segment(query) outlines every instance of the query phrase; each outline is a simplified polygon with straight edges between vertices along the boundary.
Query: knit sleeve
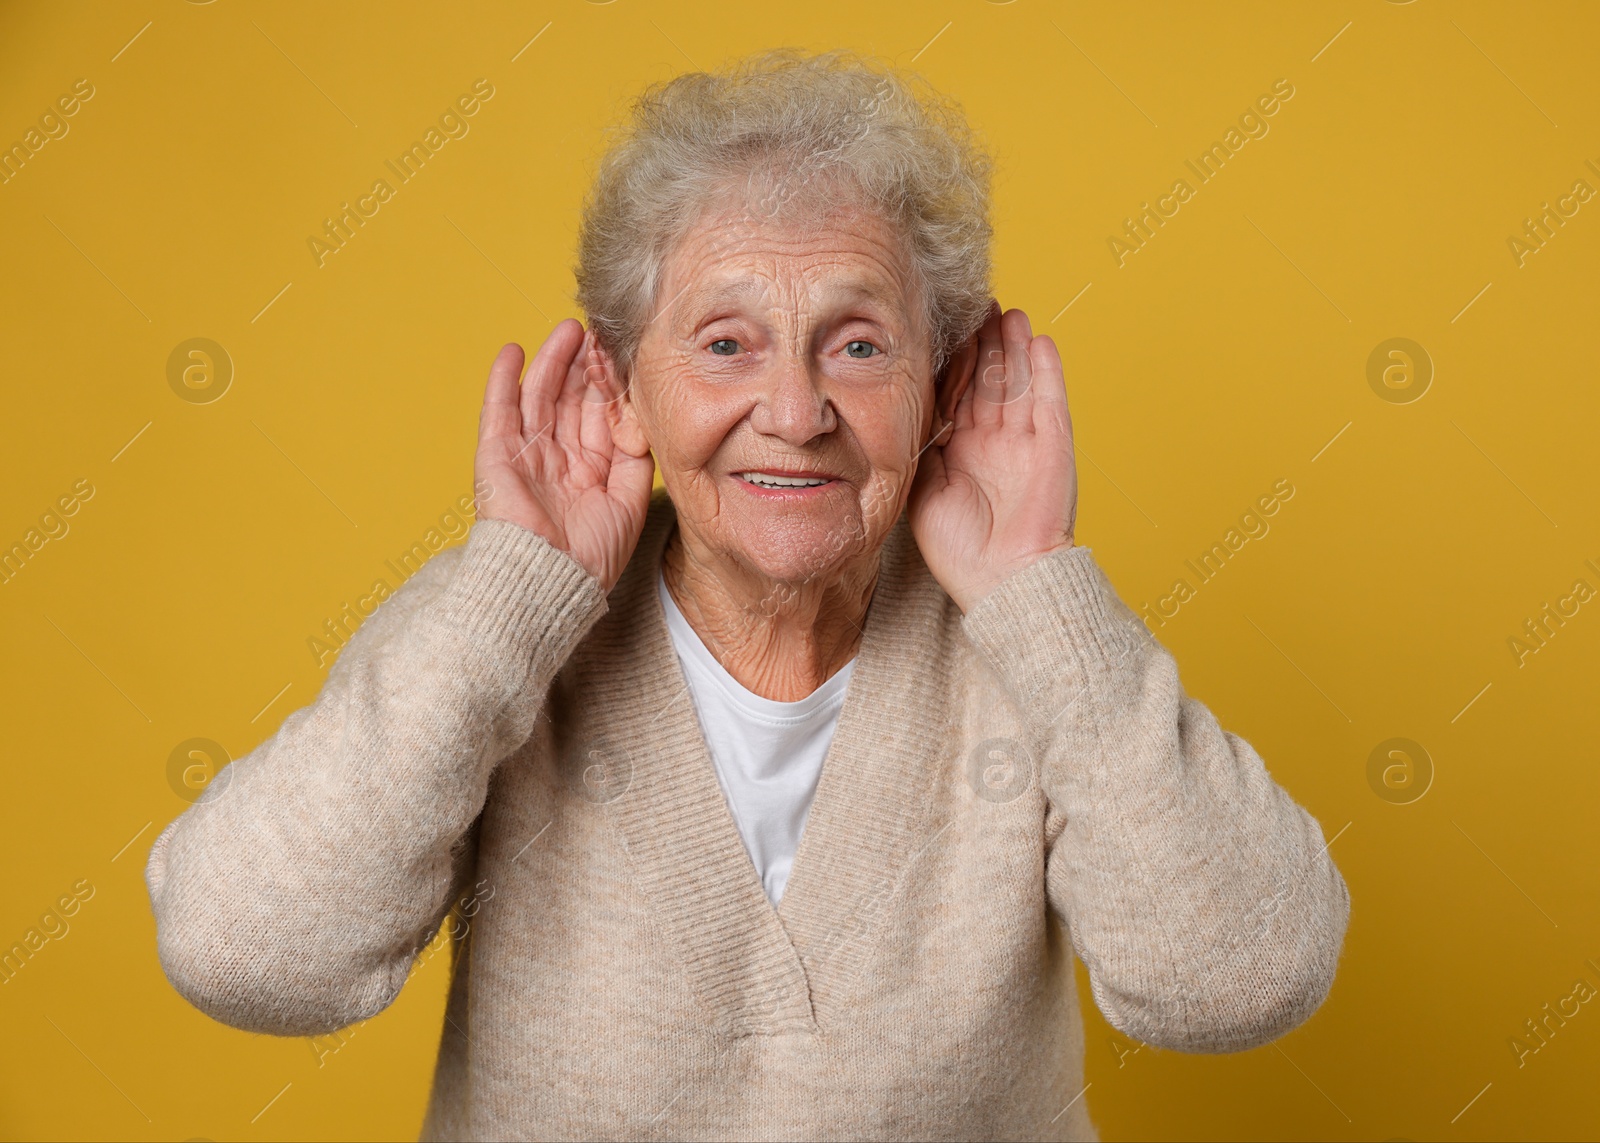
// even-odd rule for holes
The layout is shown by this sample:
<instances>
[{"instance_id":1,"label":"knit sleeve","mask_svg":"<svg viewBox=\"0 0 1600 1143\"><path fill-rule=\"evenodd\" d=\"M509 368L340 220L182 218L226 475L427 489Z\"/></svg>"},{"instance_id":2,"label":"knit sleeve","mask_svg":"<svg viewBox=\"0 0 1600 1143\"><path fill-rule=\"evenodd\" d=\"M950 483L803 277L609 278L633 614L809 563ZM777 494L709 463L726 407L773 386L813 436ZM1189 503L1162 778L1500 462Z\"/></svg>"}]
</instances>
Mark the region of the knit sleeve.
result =
<instances>
[{"instance_id":1,"label":"knit sleeve","mask_svg":"<svg viewBox=\"0 0 1600 1143\"><path fill-rule=\"evenodd\" d=\"M395 999L415 957L441 925L462 870L471 871L470 839L494 766L527 740L554 675L606 606L602 587L576 561L531 532L504 521L481 521L464 547L437 555L368 619L350 640L314 703L290 715L273 737L222 771L202 798L159 835L146 866L162 965L177 990L211 1017L246 1030L291 1035L324 1033L373 1015Z\"/></svg>"},{"instance_id":2,"label":"knit sleeve","mask_svg":"<svg viewBox=\"0 0 1600 1143\"><path fill-rule=\"evenodd\" d=\"M1096 1003L1112 1024L1141 1042L1187 1051L1222 1052L1257 1046L1287 1033L1314 1013L1331 986L1348 918L1348 895L1317 822L1274 782L1250 744L1221 728L1209 709L1183 693L1174 660L1116 595L1086 548L1073 547L1040 559L999 586L966 616L965 630L1021 705L1038 738L1040 780L1060 830L1051 844L1046 867L1046 891L1089 971Z\"/></svg>"}]
</instances>

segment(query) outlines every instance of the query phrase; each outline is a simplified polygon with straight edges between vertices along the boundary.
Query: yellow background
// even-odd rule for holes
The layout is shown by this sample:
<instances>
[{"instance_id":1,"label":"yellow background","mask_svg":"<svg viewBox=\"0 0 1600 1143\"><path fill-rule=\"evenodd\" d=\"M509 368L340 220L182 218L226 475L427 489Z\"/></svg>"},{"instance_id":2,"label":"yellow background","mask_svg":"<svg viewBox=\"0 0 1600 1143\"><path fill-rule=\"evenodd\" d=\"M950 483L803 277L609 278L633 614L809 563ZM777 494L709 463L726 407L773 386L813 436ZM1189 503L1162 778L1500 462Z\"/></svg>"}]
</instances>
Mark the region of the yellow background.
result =
<instances>
[{"instance_id":1,"label":"yellow background","mask_svg":"<svg viewBox=\"0 0 1600 1143\"><path fill-rule=\"evenodd\" d=\"M168 754L184 739L212 738L238 758L314 695L322 675L305 642L468 491L477 406L486 365L506 339L534 345L571 306L576 209L603 135L642 84L768 45L851 46L914 67L960 100L997 155L997 292L1060 342L1082 451L1081 532L1133 607L1153 602L1278 479L1296 495L1162 630L1192 692L1259 748L1276 777L1323 822L1354 899L1343 967L1324 1010L1278 1045L1227 1058L1133 1050L1090 1013L1087 1102L1106 1138L1594 1138L1600 1006L1586 1005L1520 1066L1510 1040L1582 978L1600 986L1595 821L1600 600L1588 604L1520 667L1506 640L1581 577L1600 590L1595 434L1600 200L1585 206L1519 267L1506 240L1581 177L1600 190L1600 11L1590 4L1383 3L1085 6L1056 3L794 4L273 5L148 3L0 7L0 143L19 137L80 77L97 92L0 192L0 312L5 421L0 452L0 543L16 541L80 478L96 493L0 593L6 813L0 836L0 943L18 940L77 881L95 893L0 993L0 1132L9 1137L414 1138L442 1018L443 957L423 967L394 1007L343 1041L272 1040L222 1028L182 1003L160 973L141 867L156 832L186 806L167 780ZM306 243L480 77L497 92L454 140L319 269ZM1107 242L1280 77L1296 88L1269 126L1120 268ZM168 387L167 356L195 336L221 343L237 373L221 400L190 404ZM1391 404L1368 387L1367 356L1392 336L1424 346L1436 375L1420 401ZM1420 742L1436 770L1423 798L1398 805L1368 785L1368 754L1392 736Z\"/></svg>"}]
</instances>

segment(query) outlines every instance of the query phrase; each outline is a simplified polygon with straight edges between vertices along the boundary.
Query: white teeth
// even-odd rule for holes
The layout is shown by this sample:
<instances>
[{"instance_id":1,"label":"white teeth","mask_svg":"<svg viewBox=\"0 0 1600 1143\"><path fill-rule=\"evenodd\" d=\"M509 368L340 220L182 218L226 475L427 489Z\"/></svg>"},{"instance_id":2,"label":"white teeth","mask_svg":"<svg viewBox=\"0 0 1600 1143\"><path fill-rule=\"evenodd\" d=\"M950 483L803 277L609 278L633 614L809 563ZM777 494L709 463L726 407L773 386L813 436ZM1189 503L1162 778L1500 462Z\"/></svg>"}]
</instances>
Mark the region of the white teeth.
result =
<instances>
[{"instance_id":1,"label":"white teeth","mask_svg":"<svg viewBox=\"0 0 1600 1143\"><path fill-rule=\"evenodd\" d=\"M782 476L756 472L739 473L741 479L749 483L762 487L778 488L791 487L814 487L828 483L827 479L823 478Z\"/></svg>"}]
</instances>

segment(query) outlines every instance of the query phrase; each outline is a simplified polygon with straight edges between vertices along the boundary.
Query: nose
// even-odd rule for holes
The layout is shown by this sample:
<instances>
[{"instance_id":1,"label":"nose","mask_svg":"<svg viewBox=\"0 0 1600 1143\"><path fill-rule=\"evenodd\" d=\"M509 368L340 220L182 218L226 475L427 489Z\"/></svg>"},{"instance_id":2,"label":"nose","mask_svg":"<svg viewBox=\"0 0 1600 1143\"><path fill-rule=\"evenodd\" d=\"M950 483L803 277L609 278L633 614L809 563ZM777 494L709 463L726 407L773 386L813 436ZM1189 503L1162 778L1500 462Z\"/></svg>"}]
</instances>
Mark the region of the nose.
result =
<instances>
[{"instance_id":1,"label":"nose","mask_svg":"<svg viewBox=\"0 0 1600 1143\"><path fill-rule=\"evenodd\" d=\"M822 380L803 353L787 354L774 364L751 414L751 425L760 434L776 437L792 447L801 447L837 428L837 412L823 389Z\"/></svg>"}]
</instances>

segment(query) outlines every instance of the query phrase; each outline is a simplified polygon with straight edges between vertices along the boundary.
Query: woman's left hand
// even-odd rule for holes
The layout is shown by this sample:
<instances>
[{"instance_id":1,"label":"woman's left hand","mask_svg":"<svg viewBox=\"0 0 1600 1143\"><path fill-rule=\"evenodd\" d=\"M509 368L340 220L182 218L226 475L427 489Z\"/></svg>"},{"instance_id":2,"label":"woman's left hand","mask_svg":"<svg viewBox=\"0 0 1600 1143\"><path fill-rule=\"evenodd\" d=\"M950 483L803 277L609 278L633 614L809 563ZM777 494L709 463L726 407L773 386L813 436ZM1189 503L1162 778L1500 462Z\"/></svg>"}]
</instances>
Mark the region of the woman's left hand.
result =
<instances>
[{"instance_id":1,"label":"woman's left hand","mask_svg":"<svg viewBox=\"0 0 1600 1143\"><path fill-rule=\"evenodd\" d=\"M1001 316L997 305L977 336L974 371L939 439L922 457L909 504L910 524L929 570L965 613L1008 577L1045 555L1073 545L1077 490L1072 430L1059 354L1048 335L1033 336L1026 314L1014 308Z\"/></svg>"}]
</instances>

